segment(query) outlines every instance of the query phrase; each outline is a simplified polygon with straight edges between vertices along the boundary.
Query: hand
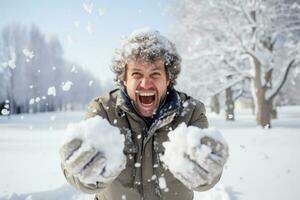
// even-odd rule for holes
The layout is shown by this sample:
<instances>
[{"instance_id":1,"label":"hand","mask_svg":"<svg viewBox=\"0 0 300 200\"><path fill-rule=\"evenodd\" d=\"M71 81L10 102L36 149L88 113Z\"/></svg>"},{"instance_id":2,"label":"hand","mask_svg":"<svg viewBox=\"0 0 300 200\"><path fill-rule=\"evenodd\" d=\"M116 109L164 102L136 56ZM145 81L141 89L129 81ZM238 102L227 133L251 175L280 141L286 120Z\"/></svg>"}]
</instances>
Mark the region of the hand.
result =
<instances>
[{"instance_id":1,"label":"hand","mask_svg":"<svg viewBox=\"0 0 300 200\"><path fill-rule=\"evenodd\" d=\"M106 156L104 153L97 150L93 147L89 145L84 144L82 140L76 138L68 141L61 146L60 151L61 160L63 165L68 172L79 179L81 182L89 184L94 184L97 182L105 183L109 183L113 181L119 174L124 168L126 163L126 159L124 159L120 167L118 169L120 170L107 170L107 165L108 165Z\"/></svg>"},{"instance_id":2,"label":"hand","mask_svg":"<svg viewBox=\"0 0 300 200\"><path fill-rule=\"evenodd\" d=\"M183 123L173 131L168 134L170 141L164 142L165 152L161 157L161 159L165 164L173 175L187 187L191 189L194 189L200 186L213 185L217 182L222 173L223 167L228 157L228 147L220 132L213 129L201 129L197 127L187 126Z\"/></svg>"},{"instance_id":3,"label":"hand","mask_svg":"<svg viewBox=\"0 0 300 200\"><path fill-rule=\"evenodd\" d=\"M228 152L228 147L226 144L206 135L200 139L199 145L189 148L185 155L186 159L188 159L193 166L191 171L181 176L187 181L194 187L201 185L210 184L222 173L223 167L227 160L229 155Z\"/></svg>"}]
</instances>

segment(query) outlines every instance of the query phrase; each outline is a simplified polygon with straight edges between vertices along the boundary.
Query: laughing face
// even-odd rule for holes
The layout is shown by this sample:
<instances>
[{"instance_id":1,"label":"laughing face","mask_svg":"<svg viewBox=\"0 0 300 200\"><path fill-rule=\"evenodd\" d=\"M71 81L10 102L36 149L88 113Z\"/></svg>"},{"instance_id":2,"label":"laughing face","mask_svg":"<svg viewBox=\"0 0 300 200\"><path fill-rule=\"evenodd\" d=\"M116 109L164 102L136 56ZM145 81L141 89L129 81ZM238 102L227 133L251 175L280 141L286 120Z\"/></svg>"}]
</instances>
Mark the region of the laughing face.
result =
<instances>
[{"instance_id":1,"label":"laughing face","mask_svg":"<svg viewBox=\"0 0 300 200\"><path fill-rule=\"evenodd\" d=\"M167 77L166 72L163 61L159 60L152 63L148 63L141 60L137 60L135 61L131 61L127 64L125 81L123 82L128 94L130 98L134 101L135 105L142 116L149 117L153 115L158 107L161 100L166 94L167 88L169 84L169 81Z\"/></svg>"}]
</instances>

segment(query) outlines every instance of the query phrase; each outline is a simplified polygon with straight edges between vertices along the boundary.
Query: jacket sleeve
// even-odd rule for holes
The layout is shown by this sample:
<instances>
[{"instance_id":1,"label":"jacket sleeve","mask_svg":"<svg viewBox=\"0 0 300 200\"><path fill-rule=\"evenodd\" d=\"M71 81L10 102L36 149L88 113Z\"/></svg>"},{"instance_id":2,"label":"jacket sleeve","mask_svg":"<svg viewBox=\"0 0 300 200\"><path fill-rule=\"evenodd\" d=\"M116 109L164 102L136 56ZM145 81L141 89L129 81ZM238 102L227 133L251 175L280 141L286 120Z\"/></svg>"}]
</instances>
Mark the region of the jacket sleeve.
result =
<instances>
[{"instance_id":1,"label":"jacket sleeve","mask_svg":"<svg viewBox=\"0 0 300 200\"><path fill-rule=\"evenodd\" d=\"M195 108L190 121L189 125L191 126L195 126L201 128L208 128L208 120L205 114L206 114L206 112L204 104L199 101L197 101L196 104L196 108ZM222 174L222 172L214 179L213 179L211 183L206 183L208 184L201 185L195 188L193 188L193 190L198 191L205 191L210 189L216 185L220 179Z\"/></svg>"},{"instance_id":2,"label":"jacket sleeve","mask_svg":"<svg viewBox=\"0 0 300 200\"><path fill-rule=\"evenodd\" d=\"M192 116L188 125L191 126L195 126L201 128L208 128L208 121L206 116L206 112L204 104L199 101L196 101L196 106L193 112Z\"/></svg>"},{"instance_id":3,"label":"jacket sleeve","mask_svg":"<svg viewBox=\"0 0 300 200\"><path fill-rule=\"evenodd\" d=\"M61 166L64 175L67 181L73 186L77 189L83 192L90 194L94 194L99 192L106 187L107 187L107 184L96 182L98 183L92 184L87 184L83 183L76 177L69 173L62 163ZM100 98L96 98L90 102L89 106L84 118L85 120L89 118L91 118L97 115L99 115L102 117L107 119L107 115L106 111L101 103L101 102Z\"/></svg>"}]
</instances>

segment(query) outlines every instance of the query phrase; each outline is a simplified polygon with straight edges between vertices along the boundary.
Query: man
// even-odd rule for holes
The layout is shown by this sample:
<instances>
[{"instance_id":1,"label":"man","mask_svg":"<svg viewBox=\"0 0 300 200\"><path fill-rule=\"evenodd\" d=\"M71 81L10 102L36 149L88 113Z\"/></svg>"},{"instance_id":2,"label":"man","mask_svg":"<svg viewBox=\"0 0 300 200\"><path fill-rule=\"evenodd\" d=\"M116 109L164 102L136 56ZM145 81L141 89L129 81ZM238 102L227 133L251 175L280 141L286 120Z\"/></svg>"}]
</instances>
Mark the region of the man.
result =
<instances>
[{"instance_id":1,"label":"man","mask_svg":"<svg viewBox=\"0 0 300 200\"><path fill-rule=\"evenodd\" d=\"M168 141L168 133L176 128L179 124L184 123L188 126L193 126L201 128L208 128L208 123L203 104L184 93L176 91L173 87L181 67L181 60L175 48L174 44L154 30L148 29L141 29L130 34L124 41L114 57L112 68L116 75L116 81L119 88L110 92L107 96L95 98L91 103L85 118L87 119L98 115L109 121L111 125L119 128L121 133L125 135L125 147L123 151L127 158L125 169L102 179L103 173L93 174L93 172L85 173L84 171L91 168L103 167L104 162L97 161L86 151L80 151L80 144L73 141L65 144L61 147L61 153L70 148L76 152L77 158L73 158L76 162L66 162L67 157L62 155L62 166L66 179L75 187L84 192L96 194L95 199L102 200L119 200L123 199L134 200L140 199L149 200L163 199L168 200L193 200L193 190L204 191L213 187L220 179L223 167L228 157L228 150L226 145L219 141L209 137L199 141L199 145L204 144L214 150L201 163L186 154L186 158L192 167L186 174L170 171L160 158L165 153L163 143ZM75 174L72 174L72 169L78 164L82 165L81 171L89 176L99 176L99 180L108 180L88 183ZM160 177L164 178L167 189L160 184ZM204 163L213 163L213 168L204 167ZM102 152L99 152L101 156L105 157Z\"/></svg>"}]
</instances>

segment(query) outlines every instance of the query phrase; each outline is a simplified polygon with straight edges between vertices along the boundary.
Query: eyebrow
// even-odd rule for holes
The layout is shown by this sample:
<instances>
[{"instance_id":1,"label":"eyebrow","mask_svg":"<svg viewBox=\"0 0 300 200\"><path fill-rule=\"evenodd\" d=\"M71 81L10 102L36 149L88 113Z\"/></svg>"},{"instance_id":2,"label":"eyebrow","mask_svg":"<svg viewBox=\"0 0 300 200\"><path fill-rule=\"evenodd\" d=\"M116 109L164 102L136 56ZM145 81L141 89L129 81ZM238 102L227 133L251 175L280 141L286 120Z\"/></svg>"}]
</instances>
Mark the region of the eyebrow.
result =
<instances>
[{"instance_id":1,"label":"eyebrow","mask_svg":"<svg viewBox=\"0 0 300 200\"><path fill-rule=\"evenodd\" d=\"M160 67L154 66L156 67L152 67L151 70L152 71L160 71L161 70ZM143 71L139 68L131 68L130 71Z\"/></svg>"},{"instance_id":2,"label":"eyebrow","mask_svg":"<svg viewBox=\"0 0 300 200\"><path fill-rule=\"evenodd\" d=\"M133 71L143 71L141 69L137 68L133 68L129 70Z\"/></svg>"}]
</instances>

